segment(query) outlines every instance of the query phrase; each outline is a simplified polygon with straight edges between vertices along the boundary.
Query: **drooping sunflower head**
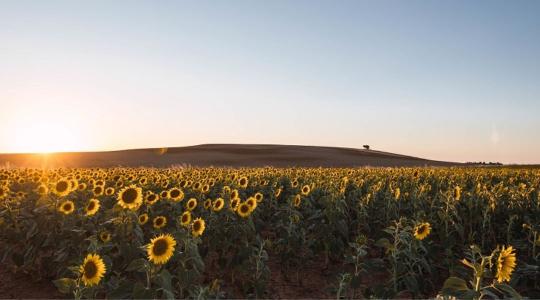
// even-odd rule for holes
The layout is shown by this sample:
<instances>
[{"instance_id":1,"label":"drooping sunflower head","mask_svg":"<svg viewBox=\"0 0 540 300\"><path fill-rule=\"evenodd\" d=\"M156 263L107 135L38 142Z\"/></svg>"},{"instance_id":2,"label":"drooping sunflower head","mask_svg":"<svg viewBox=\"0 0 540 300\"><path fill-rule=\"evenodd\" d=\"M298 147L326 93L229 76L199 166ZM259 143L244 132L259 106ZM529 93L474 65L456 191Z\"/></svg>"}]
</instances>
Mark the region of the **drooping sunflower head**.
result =
<instances>
[{"instance_id":1,"label":"drooping sunflower head","mask_svg":"<svg viewBox=\"0 0 540 300\"><path fill-rule=\"evenodd\" d=\"M85 209L86 213L86 216L91 216L96 214L100 207L100 201L96 199L90 199Z\"/></svg>"},{"instance_id":2,"label":"drooping sunflower head","mask_svg":"<svg viewBox=\"0 0 540 300\"><path fill-rule=\"evenodd\" d=\"M117 199L119 205L123 208L133 210L137 210L142 203L142 188L132 185L124 188L119 192Z\"/></svg>"},{"instance_id":3,"label":"drooping sunflower head","mask_svg":"<svg viewBox=\"0 0 540 300\"><path fill-rule=\"evenodd\" d=\"M180 220L180 222L182 226L187 227L191 224L192 217L190 211L186 211L181 215Z\"/></svg>"},{"instance_id":4,"label":"drooping sunflower head","mask_svg":"<svg viewBox=\"0 0 540 300\"><path fill-rule=\"evenodd\" d=\"M500 283L504 281L510 281L512 273L516 265L516 255L512 246L508 246L506 249L504 245L499 254L497 261L497 270L496 274L497 280Z\"/></svg>"},{"instance_id":5,"label":"drooping sunflower head","mask_svg":"<svg viewBox=\"0 0 540 300\"><path fill-rule=\"evenodd\" d=\"M168 191L169 197L169 198L175 202L179 202L183 200L184 198L184 192L178 188L174 187L176 188L173 188Z\"/></svg>"},{"instance_id":6,"label":"drooping sunflower head","mask_svg":"<svg viewBox=\"0 0 540 300\"><path fill-rule=\"evenodd\" d=\"M190 211L194 210L197 206L197 199L193 198L191 198L191 200L190 198L186 204L186 208Z\"/></svg>"},{"instance_id":7,"label":"drooping sunflower head","mask_svg":"<svg viewBox=\"0 0 540 300\"><path fill-rule=\"evenodd\" d=\"M218 212L224 207L224 199L220 198L218 198L213 202L212 207L213 211Z\"/></svg>"},{"instance_id":8,"label":"drooping sunflower head","mask_svg":"<svg viewBox=\"0 0 540 300\"><path fill-rule=\"evenodd\" d=\"M79 268L79 273L80 271L82 281L86 286L90 286L97 285L103 277L106 271L106 267L101 257L97 254L88 254L83 263Z\"/></svg>"},{"instance_id":9,"label":"drooping sunflower head","mask_svg":"<svg viewBox=\"0 0 540 300\"><path fill-rule=\"evenodd\" d=\"M152 263L157 264L165 264L173 255L176 244L175 239L169 234L162 234L150 240L152 241L147 246L147 252L148 258Z\"/></svg>"},{"instance_id":10,"label":"drooping sunflower head","mask_svg":"<svg viewBox=\"0 0 540 300\"><path fill-rule=\"evenodd\" d=\"M425 222L417 225L414 230L414 235L416 239L421 240L425 239L430 233L431 231L431 227L430 223Z\"/></svg>"},{"instance_id":11,"label":"drooping sunflower head","mask_svg":"<svg viewBox=\"0 0 540 300\"><path fill-rule=\"evenodd\" d=\"M196 237L201 236L203 233L205 229L205 222L203 219L199 218L198 218L194 220L192 226L192 235Z\"/></svg>"},{"instance_id":12,"label":"drooping sunflower head","mask_svg":"<svg viewBox=\"0 0 540 300\"><path fill-rule=\"evenodd\" d=\"M66 215L72 214L75 209L75 205L74 202L70 200L66 200L61 203L58 208L58 211Z\"/></svg>"},{"instance_id":13,"label":"drooping sunflower head","mask_svg":"<svg viewBox=\"0 0 540 300\"><path fill-rule=\"evenodd\" d=\"M167 220L165 216L158 216L153 219L153 227L157 229L163 228L167 224Z\"/></svg>"},{"instance_id":14,"label":"drooping sunflower head","mask_svg":"<svg viewBox=\"0 0 540 300\"><path fill-rule=\"evenodd\" d=\"M309 185L304 185L301 190L302 195L306 196L310 193L311 189Z\"/></svg>"},{"instance_id":15,"label":"drooping sunflower head","mask_svg":"<svg viewBox=\"0 0 540 300\"><path fill-rule=\"evenodd\" d=\"M143 225L147 223L149 219L149 217L147 213L144 213L138 216L138 223L141 225Z\"/></svg>"},{"instance_id":16,"label":"drooping sunflower head","mask_svg":"<svg viewBox=\"0 0 540 300\"><path fill-rule=\"evenodd\" d=\"M239 216L243 217L241 218L246 218L250 215L253 210L252 210L250 205L246 202L243 202L239 204L237 210L236 210Z\"/></svg>"}]
</instances>

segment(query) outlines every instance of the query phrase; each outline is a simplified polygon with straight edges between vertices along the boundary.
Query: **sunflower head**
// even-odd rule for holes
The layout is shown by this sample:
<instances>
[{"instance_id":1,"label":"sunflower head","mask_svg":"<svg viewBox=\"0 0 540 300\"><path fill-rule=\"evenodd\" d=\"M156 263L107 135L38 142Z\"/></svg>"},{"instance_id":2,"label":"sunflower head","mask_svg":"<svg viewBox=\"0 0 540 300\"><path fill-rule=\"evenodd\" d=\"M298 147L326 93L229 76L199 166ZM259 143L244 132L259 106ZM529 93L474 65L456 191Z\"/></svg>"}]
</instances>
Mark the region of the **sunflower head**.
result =
<instances>
[{"instance_id":1,"label":"sunflower head","mask_svg":"<svg viewBox=\"0 0 540 300\"><path fill-rule=\"evenodd\" d=\"M108 196L113 195L115 191L116 190L112 187L107 187L105 190L105 194Z\"/></svg>"},{"instance_id":2,"label":"sunflower head","mask_svg":"<svg viewBox=\"0 0 540 300\"><path fill-rule=\"evenodd\" d=\"M212 207L213 211L218 212L224 207L224 200L222 198L218 198L213 202Z\"/></svg>"},{"instance_id":3,"label":"sunflower head","mask_svg":"<svg viewBox=\"0 0 540 300\"><path fill-rule=\"evenodd\" d=\"M204 208L206 209L210 209L212 206L212 200L210 199L206 199L203 204Z\"/></svg>"},{"instance_id":4,"label":"sunflower head","mask_svg":"<svg viewBox=\"0 0 540 300\"><path fill-rule=\"evenodd\" d=\"M143 225L147 223L149 219L149 217L147 213L144 213L138 216L138 223L141 225Z\"/></svg>"},{"instance_id":5,"label":"sunflower head","mask_svg":"<svg viewBox=\"0 0 540 300\"><path fill-rule=\"evenodd\" d=\"M159 197L158 195L153 193L150 193L146 195L146 203L150 205L152 205L156 203L159 199Z\"/></svg>"},{"instance_id":6,"label":"sunflower head","mask_svg":"<svg viewBox=\"0 0 540 300\"><path fill-rule=\"evenodd\" d=\"M66 215L73 213L75 206L74 202L70 200L66 200L61 203L58 209L58 211Z\"/></svg>"},{"instance_id":7,"label":"sunflower head","mask_svg":"<svg viewBox=\"0 0 540 300\"><path fill-rule=\"evenodd\" d=\"M298 194L294 197L293 201L293 205L296 207L300 207L301 203L301 195Z\"/></svg>"},{"instance_id":8,"label":"sunflower head","mask_svg":"<svg viewBox=\"0 0 540 300\"><path fill-rule=\"evenodd\" d=\"M302 195L306 196L310 193L311 189L309 185L304 185L301 190Z\"/></svg>"},{"instance_id":9,"label":"sunflower head","mask_svg":"<svg viewBox=\"0 0 540 300\"><path fill-rule=\"evenodd\" d=\"M153 226L155 229L159 229L164 227L167 223L167 221L166 217L162 216L158 216L153 219Z\"/></svg>"},{"instance_id":10,"label":"sunflower head","mask_svg":"<svg viewBox=\"0 0 540 300\"><path fill-rule=\"evenodd\" d=\"M510 281L512 273L516 265L516 255L512 246L508 246L506 249L504 245L501 250L497 259L497 270L496 274L497 280L500 283L504 281Z\"/></svg>"},{"instance_id":11,"label":"sunflower head","mask_svg":"<svg viewBox=\"0 0 540 300\"><path fill-rule=\"evenodd\" d=\"M68 195L71 191L70 186L70 181L66 179L61 179L53 185L53 193L54 193L59 196L64 196Z\"/></svg>"},{"instance_id":12,"label":"sunflower head","mask_svg":"<svg viewBox=\"0 0 540 300\"><path fill-rule=\"evenodd\" d=\"M147 246L147 251L148 259L155 264L165 264L173 255L176 244L175 239L169 234L162 234L150 240L152 241Z\"/></svg>"},{"instance_id":13,"label":"sunflower head","mask_svg":"<svg viewBox=\"0 0 540 300\"><path fill-rule=\"evenodd\" d=\"M142 203L142 188L132 185L122 189L118 194L117 200L119 205L123 208L133 210L137 210Z\"/></svg>"},{"instance_id":14,"label":"sunflower head","mask_svg":"<svg viewBox=\"0 0 540 300\"><path fill-rule=\"evenodd\" d=\"M250 205L246 202L241 202L243 203L239 204L236 210L238 214L239 215L243 218L247 218L251 213L254 210L252 210Z\"/></svg>"},{"instance_id":15,"label":"sunflower head","mask_svg":"<svg viewBox=\"0 0 540 300\"><path fill-rule=\"evenodd\" d=\"M184 192L178 188L175 187L175 188L170 189L168 192L169 198L175 202L179 202L183 200L184 198Z\"/></svg>"},{"instance_id":16,"label":"sunflower head","mask_svg":"<svg viewBox=\"0 0 540 300\"><path fill-rule=\"evenodd\" d=\"M100 233L100 237L101 241L105 243L111 240L111 235L108 231L104 231Z\"/></svg>"},{"instance_id":17,"label":"sunflower head","mask_svg":"<svg viewBox=\"0 0 540 300\"><path fill-rule=\"evenodd\" d=\"M100 201L96 199L90 199L85 209L86 213L86 216L91 216L96 214L100 207Z\"/></svg>"},{"instance_id":18,"label":"sunflower head","mask_svg":"<svg viewBox=\"0 0 540 300\"><path fill-rule=\"evenodd\" d=\"M192 218L191 213L190 211L186 211L181 215L180 220L180 222L182 226L187 227L191 224Z\"/></svg>"},{"instance_id":19,"label":"sunflower head","mask_svg":"<svg viewBox=\"0 0 540 300\"><path fill-rule=\"evenodd\" d=\"M254 199L255 198L257 202L261 202L263 199L263 194L259 192L258 192L254 195Z\"/></svg>"},{"instance_id":20,"label":"sunflower head","mask_svg":"<svg viewBox=\"0 0 540 300\"><path fill-rule=\"evenodd\" d=\"M191 198L191 200L190 198L186 204L186 208L190 211L194 210L196 208L197 204L197 199L193 198Z\"/></svg>"},{"instance_id":21,"label":"sunflower head","mask_svg":"<svg viewBox=\"0 0 540 300\"><path fill-rule=\"evenodd\" d=\"M232 211L236 211L240 203L240 199L238 198L235 198L231 199L229 204Z\"/></svg>"},{"instance_id":22,"label":"sunflower head","mask_svg":"<svg viewBox=\"0 0 540 300\"><path fill-rule=\"evenodd\" d=\"M203 219L199 218L198 218L194 220L192 226L192 235L196 237L201 236L203 233L205 229L205 222Z\"/></svg>"},{"instance_id":23,"label":"sunflower head","mask_svg":"<svg viewBox=\"0 0 540 300\"><path fill-rule=\"evenodd\" d=\"M430 223L425 222L417 225L414 230L414 237L419 240L423 240L424 239L429 235L431 231L431 227Z\"/></svg>"},{"instance_id":24,"label":"sunflower head","mask_svg":"<svg viewBox=\"0 0 540 300\"><path fill-rule=\"evenodd\" d=\"M246 188L248 184L248 178L245 176L241 176L243 177L240 177L238 181L238 185L243 188Z\"/></svg>"},{"instance_id":25,"label":"sunflower head","mask_svg":"<svg viewBox=\"0 0 540 300\"><path fill-rule=\"evenodd\" d=\"M255 210L257 206L257 202L256 198L252 197L249 197L246 201L246 202L250 207L251 211L254 211Z\"/></svg>"},{"instance_id":26,"label":"sunflower head","mask_svg":"<svg viewBox=\"0 0 540 300\"><path fill-rule=\"evenodd\" d=\"M79 271L81 275L82 282L87 286L91 286L99 284L100 281L104 275L106 271L106 267L101 257L97 254L88 254L83 263L79 268Z\"/></svg>"}]
</instances>

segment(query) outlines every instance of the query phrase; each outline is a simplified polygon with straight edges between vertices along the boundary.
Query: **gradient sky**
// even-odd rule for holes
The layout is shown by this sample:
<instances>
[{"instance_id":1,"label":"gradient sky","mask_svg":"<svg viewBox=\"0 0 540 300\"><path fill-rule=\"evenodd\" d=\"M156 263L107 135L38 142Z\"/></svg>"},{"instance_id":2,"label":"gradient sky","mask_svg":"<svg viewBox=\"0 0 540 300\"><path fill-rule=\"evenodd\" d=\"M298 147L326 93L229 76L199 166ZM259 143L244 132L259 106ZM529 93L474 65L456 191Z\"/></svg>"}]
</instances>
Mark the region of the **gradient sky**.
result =
<instances>
[{"instance_id":1,"label":"gradient sky","mask_svg":"<svg viewBox=\"0 0 540 300\"><path fill-rule=\"evenodd\" d=\"M103 150L145 147L179 146L206 143L275 143L359 147L368 143L375 149L442 160L463 161L499 161L507 163L540 163L540 1L136 1L0 1L0 152Z\"/></svg>"}]
</instances>

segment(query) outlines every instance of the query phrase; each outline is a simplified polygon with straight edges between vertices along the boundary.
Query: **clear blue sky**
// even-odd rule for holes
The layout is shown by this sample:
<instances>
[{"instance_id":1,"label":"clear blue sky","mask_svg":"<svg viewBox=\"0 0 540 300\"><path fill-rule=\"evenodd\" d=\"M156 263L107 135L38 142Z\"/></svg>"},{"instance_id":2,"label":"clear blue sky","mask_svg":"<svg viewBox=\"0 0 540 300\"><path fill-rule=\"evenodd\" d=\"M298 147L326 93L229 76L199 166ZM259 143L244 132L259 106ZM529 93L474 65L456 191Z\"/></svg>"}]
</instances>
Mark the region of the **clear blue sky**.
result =
<instances>
[{"instance_id":1,"label":"clear blue sky","mask_svg":"<svg viewBox=\"0 0 540 300\"><path fill-rule=\"evenodd\" d=\"M93 150L190 145L204 143L278 143L359 147L367 143L376 149L443 160L540 163L540 1L151 1L18 1L0 1L0 152L60 150Z\"/></svg>"}]
</instances>

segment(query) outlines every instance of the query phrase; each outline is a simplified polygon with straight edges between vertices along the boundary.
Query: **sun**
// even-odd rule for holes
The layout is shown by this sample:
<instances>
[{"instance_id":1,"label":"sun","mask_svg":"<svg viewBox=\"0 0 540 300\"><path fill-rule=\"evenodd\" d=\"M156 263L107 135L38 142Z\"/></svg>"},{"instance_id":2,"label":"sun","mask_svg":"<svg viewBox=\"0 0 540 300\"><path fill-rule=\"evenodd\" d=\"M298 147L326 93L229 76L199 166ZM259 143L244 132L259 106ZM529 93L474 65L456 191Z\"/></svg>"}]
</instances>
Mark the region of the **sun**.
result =
<instances>
[{"instance_id":1,"label":"sun","mask_svg":"<svg viewBox=\"0 0 540 300\"><path fill-rule=\"evenodd\" d=\"M19 115L18 118L13 118L5 124L6 137L9 142L6 148L1 152L22 153L48 153L78 151L84 149L88 142L84 139L85 133L81 131L80 120L74 120L74 118L64 118L61 116L52 116L45 114L47 117L43 116L43 112L29 111L23 115Z\"/></svg>"}]
</instances>

